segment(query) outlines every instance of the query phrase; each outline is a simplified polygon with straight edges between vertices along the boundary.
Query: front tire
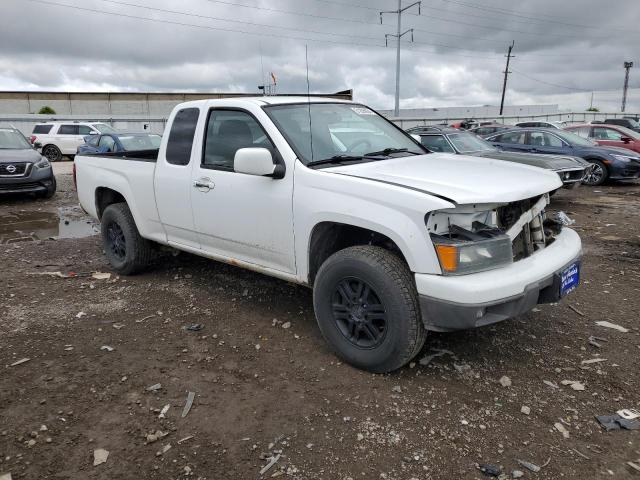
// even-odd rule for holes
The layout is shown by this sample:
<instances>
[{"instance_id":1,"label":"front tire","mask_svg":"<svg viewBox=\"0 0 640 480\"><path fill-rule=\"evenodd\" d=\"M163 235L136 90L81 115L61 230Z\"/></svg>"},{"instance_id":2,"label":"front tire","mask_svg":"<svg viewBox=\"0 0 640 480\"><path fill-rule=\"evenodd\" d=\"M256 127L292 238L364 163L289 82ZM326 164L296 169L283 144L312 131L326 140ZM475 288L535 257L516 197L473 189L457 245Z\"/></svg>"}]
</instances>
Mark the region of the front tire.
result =
<instances>
[{"instance_id":1,"label":"front tire","mask_svg":"<svg viewBox=\"0 0 640 480\"><path fill-rule=\"evenodd\" d=\"M598 186L603 184L607 179L609 177L609 173L608 169L604 163L598 160L590 160L590 162L593 166L591 173L587 176L583 182L584 184L592 186Z\"/></svg>"},{"instance_id":2,"label":"front tire","mask_svg":"<svg viewBox=\"0 0 640 480\"><path fill-rule=\"evenodd\" d=\"M52 183L49 187L48 186L46 191L43 195L43 198L48 199L52 198L54 195L56 191L57 187L57 183L55 177L52 177Z\"/></svg>"},{"instance_id":3,"label":"front tire","mask_svg":"<svg viewBox=\"0 0 640 480\"><path fill-rule=\"evenodd\" d=\"M406 264L394 254L380 247L368 246L356 246L344 249L330 256L322 265L315 279L313 296L315 313L320 330L325 339L339 357L356 367L376 373L386 373L402 367L420 351L426 338L426 331L421 321L418 297L413 277Z\"/></svg>"},{"instance_id":4,"label":"front tire","mask_svg":"<svg viewBox=\"0 0 640 480\"><path fill-rule=\"evenodd\" d=\"M145 269L151 262L154 252L152 243L141 237L131 213L126 203L118 203L107 206L101 218L101 230L104 250L109 262L115 271L123 275L132 275Z\"/></svg>"},{"instance_id":5,"label":"front tire","mask_svg":"<svg viewBox=\"0 0 640 480\"><path fill-rule=\"evenodd\" d=\"M43 155L51 162L56 162L62 160L62 154L60 150L57 146L53 145L46 145L42 151Z\"/></svg>"}]
</instances>

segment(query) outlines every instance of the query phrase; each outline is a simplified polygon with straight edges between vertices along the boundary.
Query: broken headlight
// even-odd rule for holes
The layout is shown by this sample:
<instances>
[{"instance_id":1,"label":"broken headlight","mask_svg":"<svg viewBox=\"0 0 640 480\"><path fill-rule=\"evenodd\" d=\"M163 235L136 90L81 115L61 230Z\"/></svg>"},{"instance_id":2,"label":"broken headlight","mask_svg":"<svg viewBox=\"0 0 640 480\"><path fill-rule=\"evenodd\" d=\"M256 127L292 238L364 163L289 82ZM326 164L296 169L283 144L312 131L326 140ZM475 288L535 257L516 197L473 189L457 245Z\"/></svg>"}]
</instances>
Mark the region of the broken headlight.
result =
<instances>
[{"instance_id":1,"label":"broken headlight","mask_svg":"<svg viewBox=\"0 0 640 480\"><path fill-rule=\"evenodd\" d=\"M497 229L487 229L478 233L468 231L453 225L449 235L430 234L433 242L443 274L448 275L460 275L474 273L494 269L513 262L512 244L510 238Z\"/></svg>"}]
</instances>

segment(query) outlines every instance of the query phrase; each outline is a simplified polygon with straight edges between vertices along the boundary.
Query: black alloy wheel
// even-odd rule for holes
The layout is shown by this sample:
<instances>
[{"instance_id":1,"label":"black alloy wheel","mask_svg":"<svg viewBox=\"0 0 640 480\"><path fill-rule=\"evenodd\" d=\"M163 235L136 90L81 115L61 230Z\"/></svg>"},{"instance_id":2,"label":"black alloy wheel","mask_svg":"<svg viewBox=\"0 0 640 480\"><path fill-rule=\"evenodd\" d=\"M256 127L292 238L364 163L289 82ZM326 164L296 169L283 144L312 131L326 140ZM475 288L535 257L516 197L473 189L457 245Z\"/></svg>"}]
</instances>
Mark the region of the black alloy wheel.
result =
<instances>
[{"instance_id":1,"label":"black alloy wheel","mask_svg":"<svg viewBox=\"0 0 640 480\"><path fill-rule=\"evenodd\" d=\"M112 254L120 261L124 261L126 257L126 239L123 231L119 224L112 222L107 227L107 235L106 242Z\"/></svg>"},{"instance_id":2,"label":"black alloy wheel","mask_svg":"<svg viewBox=\"0 0 640 480\"><path fill-rule=\"evenodd\" d=\"M364 281L358 278L350 277L342 280L337 284L332 299L333 316L337 327L344 337L353 345L360 348L375 348L383 341L387 331L387 316L384 306L375 291Z\"/></svg>"}]
</instances>

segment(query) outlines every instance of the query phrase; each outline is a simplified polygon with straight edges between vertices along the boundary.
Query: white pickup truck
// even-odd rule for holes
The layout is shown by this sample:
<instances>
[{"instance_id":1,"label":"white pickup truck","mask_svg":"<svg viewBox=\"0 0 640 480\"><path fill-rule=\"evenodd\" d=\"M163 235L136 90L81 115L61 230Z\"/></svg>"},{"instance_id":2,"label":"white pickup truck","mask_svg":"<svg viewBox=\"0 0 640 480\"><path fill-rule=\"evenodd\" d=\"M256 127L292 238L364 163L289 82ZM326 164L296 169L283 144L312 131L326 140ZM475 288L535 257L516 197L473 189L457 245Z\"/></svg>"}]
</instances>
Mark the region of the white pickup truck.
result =
<instances>
[{"instance_id":1,"label":"white pickup truck","mask_svg":"<svg viewBox=\"0 0 640 480\"><path fill-rule=\"evenodd\" d=\"M105 252L114 270L125 275L141 271L152 259L159 244L172 247L312 287L316 317L323 336L339 356L355 366L378 373L397 369L412 359L423 346L427 330L452 331L491 324L527 312L539 303L556 301L578 286L582 241L574 231L545 215L550 193L563 186L556 173L503 161L428 152L413 138L366 106L338 100L300 97L261 97L195 101L178 105L171 114L159 151L75 156L77 187L81 206L101 223Z\"/></svg>"}]
</instances>

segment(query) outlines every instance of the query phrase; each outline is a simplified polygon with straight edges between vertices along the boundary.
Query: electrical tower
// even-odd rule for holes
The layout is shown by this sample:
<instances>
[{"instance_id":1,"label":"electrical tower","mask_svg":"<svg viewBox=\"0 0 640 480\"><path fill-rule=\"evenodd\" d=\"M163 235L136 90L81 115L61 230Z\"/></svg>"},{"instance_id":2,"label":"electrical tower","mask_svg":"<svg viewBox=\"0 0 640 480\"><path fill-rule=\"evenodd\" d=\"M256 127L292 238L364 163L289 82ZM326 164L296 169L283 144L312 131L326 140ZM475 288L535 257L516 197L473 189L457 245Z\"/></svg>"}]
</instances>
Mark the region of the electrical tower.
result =
<instances>
[{"instance_id":1,"label":"electrical tower","mask_svg":"<svg viewBox=\"0 0 640 480\"><path fill-rule=\"evenodd\" d=\"M411 34L411 39L413 42L413 28L407 30L401 33L401 23L402 13L406 10L418 4L418 14L420 14L420 9L421 1L415 2L403 8L402 5L402 0L398 0L398 9L391 11L380 11L380 22L382 25L383 14L397 14L397 34L385 34L385 45L387 45L388 37L395 37L397 50L396 53L396 72L395 97L394 116L398 118L399 114L400 78L400 64L401 38L406 34L410 32Z\"/></svg>"},{"instance_id":2,"label":"electrical tower","mask_svg":"<svg viewBox=\"0 0 640 480\"><path fill-rule=\"evenodd\" d=\"M502 93L500 109L500 114L502 117L503 112L505 96L508 76L511 72L509 70L510 59L515 57L511 55L512 50L514 47L515 42L513 40L512 43L508 48L508 52L506 56L507 60L506 61L506 67L504 73L504 79Z\"/></svg>"},{"instance_id":3,"label":"electrical tower","mask_svg":"<svg viewBox=\"0 0 640 480\"><path fill-rule=\"evenodd\" d=\"M622 99L621 112L625 113L626 106L628 87L629 80L630 70L633 66L633 62L624 62L625 73L625 77L623 89L623 95Z\"/></svg>"}]
</instances>

